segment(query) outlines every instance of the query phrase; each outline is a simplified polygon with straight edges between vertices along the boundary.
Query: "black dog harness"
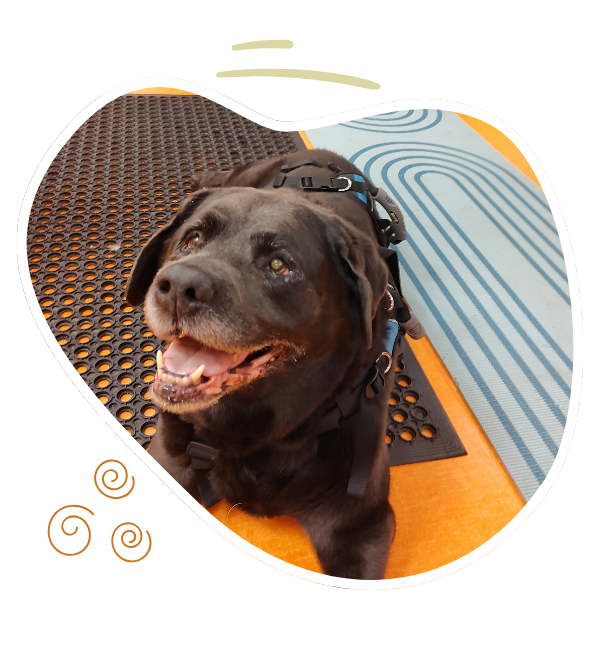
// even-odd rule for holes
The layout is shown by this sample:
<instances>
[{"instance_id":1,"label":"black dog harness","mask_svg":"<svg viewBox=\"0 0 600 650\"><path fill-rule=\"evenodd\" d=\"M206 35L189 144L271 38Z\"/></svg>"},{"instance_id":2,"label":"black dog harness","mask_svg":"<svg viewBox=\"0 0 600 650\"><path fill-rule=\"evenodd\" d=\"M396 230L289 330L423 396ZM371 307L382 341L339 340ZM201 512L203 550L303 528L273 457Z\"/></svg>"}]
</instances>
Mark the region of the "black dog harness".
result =
<instances>
[{"instance_id":1,"label":"black dog harness","mask_svg":"<svg viewBox=\"0 0 600 650\"><path fill-rule=\"evenodd\" d=\"M335 405L322 414L318 420L307 425L314 436L321 436L338 429L356 436L353 461L347 489L348 494L359 497L364 495L373 462L377 439L380 432L376 430L377 415L380 407L374 398L382 392L394 366L399 348L405 333L418 340L425 333L418 319L411 313L402 296L397 255L391 244L399 244L407 238L403 216L398 205L382 188L377 188L365 178L355 173L345 173L333 163L328 164L327 168L335 173L335 177L311 177L289 176L289 172L304 166L325 167L317 161L309 159L291 166L283 166L280 173L271 184L273 188L292 188L304 191L331 192L351 192L351 196L362 203L369 213L379 246L378 251L388 267L387 304L383 307L388 312L387 331L384 347L374 363L347 389L334 397ZM209 508L221 499L211 487L208 475L214 464L218 454L217 450L201 443L190 442L187 451L196 474L196 481L204 507ZM380 204L389 215L389 219L380 218L376 208L376 202Z\"/></svg>"}]
</instances>

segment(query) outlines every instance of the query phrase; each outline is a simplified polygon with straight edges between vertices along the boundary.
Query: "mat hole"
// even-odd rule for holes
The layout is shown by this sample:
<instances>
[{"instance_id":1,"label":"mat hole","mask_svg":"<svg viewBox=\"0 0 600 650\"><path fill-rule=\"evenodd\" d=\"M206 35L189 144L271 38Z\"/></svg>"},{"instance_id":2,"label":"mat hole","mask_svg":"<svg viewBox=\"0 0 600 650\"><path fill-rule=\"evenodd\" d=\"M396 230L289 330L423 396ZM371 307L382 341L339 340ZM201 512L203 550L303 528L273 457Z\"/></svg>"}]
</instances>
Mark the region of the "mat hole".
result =
<instances>
[{"instance_id":1,"label":"mat hole","mask_svg":"<svg viewBox=\"0 0 600 650\"><path fill-rule=\"evenodd\" d=\"M148 423L142 427L142 431L144 435L149 436L153 436L156 432L156 428L154 424Z\"/></svg>"},{"instance_id":2,"label":"mat hole","mask_svg":"<svg viewBox=\"0 0 600 650\"><path fill-rule=\"evenodd\" d=\"M430 425L426 425L420 428L420 434L425 438L431 440L436 437L437 432L436 431L434 427Z\"/></svg>"},{"instance_id":3,"label":"mat hole","mask_svg":"<svg viewBox=\"0 0 600 650\"><path fill-rule=\"evenodd\" d=\"M407 427L401 430L400 434L400 438L405 441L408 442L412 442L415 438L415 432L411 429Z\"/></svg>"},{"instance_id":4,"label":"mat hole","mask_svg":"<svg viewBox=\"0 0 600 650\"><path fill-rule=\"evenodd\" d=\"M415 407L411 410L411 414L415 419L420 420L424 420L427 416L428 414L426 410L420 407Z\"/></svg>"},{"instance_id":5,"label":"mat hole","mask_svg":"<svg viewBox=\"0 0 600 650\"><path fill-rule=\"evenodd\" d=\"M130 419L134 416L133 415L132 411L126 408L122 408L117 411L117 414L120 419L126 420Z\"/></svg>"},{"instance_id":6,"label":"mat hole","mask_svg":"<svg viewBox=\"0 0 600 650\"><path fill-rule=\"evenodd\" d=\"M397 410L399 411L395 411L392 415L392 419L396 422L400 423L406 421L407 417L407 413L406 412L402 410Z\"/></svg>"}]
</instances>

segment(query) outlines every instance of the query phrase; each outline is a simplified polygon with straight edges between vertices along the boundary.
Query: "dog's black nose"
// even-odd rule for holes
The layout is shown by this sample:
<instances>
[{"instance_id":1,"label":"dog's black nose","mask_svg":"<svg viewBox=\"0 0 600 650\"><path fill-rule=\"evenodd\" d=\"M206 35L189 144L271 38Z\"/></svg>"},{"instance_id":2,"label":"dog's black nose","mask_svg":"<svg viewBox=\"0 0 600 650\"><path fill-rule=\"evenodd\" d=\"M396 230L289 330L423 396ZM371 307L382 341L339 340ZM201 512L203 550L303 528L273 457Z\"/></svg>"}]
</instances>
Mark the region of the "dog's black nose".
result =
<instances>
[{"instance_id":1,"label":"dog's black nose","mask_svg":"<svg viewBox=\"0 0 600 650\"><path fill-rule=\"evenodd\" d=\"M210 277L202 270L193 266L188 266L183 262L170 265L159 272L155 281L157 290L156 294L157 300L161 306L171 311L176 310L179 315L189 314L211 300L215 292L215 287Z\"/></svg>"}]
</instances>

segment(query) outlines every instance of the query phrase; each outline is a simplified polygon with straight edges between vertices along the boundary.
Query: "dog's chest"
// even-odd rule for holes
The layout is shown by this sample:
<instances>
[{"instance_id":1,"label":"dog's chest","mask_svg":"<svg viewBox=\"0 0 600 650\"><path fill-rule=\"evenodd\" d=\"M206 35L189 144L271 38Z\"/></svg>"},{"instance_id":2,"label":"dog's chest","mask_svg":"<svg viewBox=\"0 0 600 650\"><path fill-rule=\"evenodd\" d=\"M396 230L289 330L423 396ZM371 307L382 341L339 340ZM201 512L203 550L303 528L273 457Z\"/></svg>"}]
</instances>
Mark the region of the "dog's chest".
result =
<instances>
[{"instance_id":1,"label":"dog's chest","mask_svg":"<svg viewBox=\"0 0 600 650\"><path fill-rule=\"evenodd\" d=\"M242 509L255 516L271 517L287 513L292 503L289 498L290 489L295 481L287 475L274 476L269 473L258 471L253 465L240 462L231 464L221 462L216 465L210 475L211 483L227 502L234 504L239 504Z\"/></svg>"},{"instance_id":2,"label":"dog's chest","mask_svg":"<svg viewBox=\"0 0 600 650\"><path fill-rule=\"evenodd\" d=\"M337 481L332 480L338 469L330 468L318 452L318 443L314 440L302 447L287 451L275 450L264 451L243 459L219 459L211 473L210 479L213 486L227 501L233 504L243 504L242 509L252 515L271 517L281 515L296 516L323 499ZM340 457L341 467L345 465L344 459Z\"/></svg>"}]
</instances>

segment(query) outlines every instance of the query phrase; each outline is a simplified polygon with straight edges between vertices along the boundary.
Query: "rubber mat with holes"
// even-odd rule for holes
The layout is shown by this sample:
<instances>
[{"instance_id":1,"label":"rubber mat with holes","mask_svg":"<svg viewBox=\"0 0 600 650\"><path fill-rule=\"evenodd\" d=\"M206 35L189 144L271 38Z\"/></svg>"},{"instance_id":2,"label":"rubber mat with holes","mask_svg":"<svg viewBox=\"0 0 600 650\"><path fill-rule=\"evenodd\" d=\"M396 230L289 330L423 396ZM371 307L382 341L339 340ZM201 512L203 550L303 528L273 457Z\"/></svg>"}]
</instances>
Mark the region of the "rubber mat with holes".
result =
<instances>
[{"instance_id":1,"label":"rubber mat with holes","mask_svg":"<svg viewBox=\"0 0 600 650\"><path fill-rule=\"evenodd\" d=\"M36 194L28 227L28 252L31 277L40 306L55 337L70 360L101 401L138 442L147 447L156 428L157 411L150 399L150 387L154 378L156 351L162 345L147 327L142 309L127 305L122 296L133 261L151 234L168 223L190 189L191 181L197 172L215 169L226 171L237 165L306 148L298 134L273 131L260 126L200 96L129 95L118 98L97 112L71 137L51 165ZM389 429L391 460L394 465L466 453L413 355L405 349L402 362L406 385L399 383L394 398L405 407L391 406ZM418 404L409 401L416 393ZM404 414L406 422L397 421Z\"/></svg>"},{"instance_id":2,"label":"rubber mat with holes","mask_svg":"<svg viewBox=\"0 0 600 650\"><path fill-rule=\"evenodd\" d=\"M455 431L421 367L404 338L402 338L397 361L396 372L394 380L395 386L392 391L386 436L392 466L466 455L466 451Z\"/></svg>"}]
</instances>

